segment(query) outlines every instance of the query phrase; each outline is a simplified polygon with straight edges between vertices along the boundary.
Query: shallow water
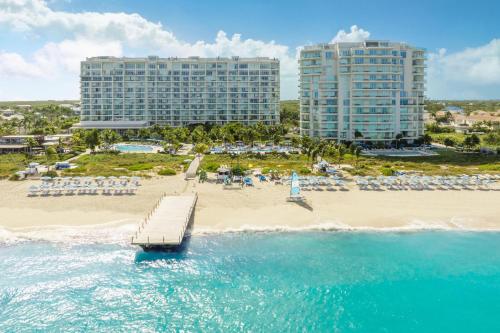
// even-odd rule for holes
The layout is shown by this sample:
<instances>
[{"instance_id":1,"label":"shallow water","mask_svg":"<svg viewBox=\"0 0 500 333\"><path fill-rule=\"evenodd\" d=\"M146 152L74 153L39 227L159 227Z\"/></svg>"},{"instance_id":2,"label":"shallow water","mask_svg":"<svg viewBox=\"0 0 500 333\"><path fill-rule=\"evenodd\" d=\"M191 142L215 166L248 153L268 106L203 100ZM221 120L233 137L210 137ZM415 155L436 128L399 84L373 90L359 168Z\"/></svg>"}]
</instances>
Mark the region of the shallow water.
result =
<instances>
[{"instance_id":1,"label":"shallow water","mask_svg":"<svg viewBox=\"0 0 500 333\"><path fill-rule=\"evenodd\" d=\"M236 332L242 331L389 332L500 332L500 232L421 231L392 233L358 232L301 232L233 233L199 236L193 236L180 253L145 253L122 242L103 244L33 241L0 245L0 332L33 331L59 331L72 332L95 331L213 331Z\"/></svg>"}]
</instances>

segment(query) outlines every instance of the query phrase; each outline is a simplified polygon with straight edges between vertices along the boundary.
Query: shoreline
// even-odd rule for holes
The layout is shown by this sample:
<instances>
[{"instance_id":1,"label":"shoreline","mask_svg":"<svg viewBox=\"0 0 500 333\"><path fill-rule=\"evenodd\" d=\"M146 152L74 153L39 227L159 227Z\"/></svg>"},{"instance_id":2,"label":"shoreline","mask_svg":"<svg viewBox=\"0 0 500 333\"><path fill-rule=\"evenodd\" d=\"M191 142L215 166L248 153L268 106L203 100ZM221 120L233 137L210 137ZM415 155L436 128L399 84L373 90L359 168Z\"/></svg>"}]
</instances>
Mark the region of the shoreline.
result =
<instances>
[{"instance_id":1,"label":"shoreline","mask_svg":"<svg viewBox=\"0 0 500 333\"><path fill-rule=\"evenodd\" d=\"M56 225L10 229L0 227L0 245L10 245L27 242L45 242L78 245L93 244L115 244L125 246L130 246L130 236L135 230L136 224L116 222L92 225L76 225L70 226ZM296 228L285 226L254 227L247 225L237 229L214 230L205 230L199 229L189 234L189 237L206 237L232 235L271 234L316 233L336 233L363 234L412 234L426 232L451 233L472 233L476 234L487 233L500 233L500 228L493 229L449 228L437 225L428 225L378 228L372 227L342 227L326 223L302 228ZM115 232L120 229L118 233Z\"/></svg>"},{"instance_id":2,"label":"shoreline","mask_svg":"<svg viewBox=\"0 0 500 333\"><path fill-rule=\"evenodd\" d=\"M51 240L51 231L56 240L67 236L76 239L79 231L83 233L82 237L91 241L95 232L94 240L109 238L128 240L128 235L133 233L139 222L153 206L160 194L176 195L186 192L198 192L199 198L194 215L192 236L212 234L256 232L305 232L309 231L350 232L405 232L428 231L500 232L500 213L497 207L500 200L500 190L497 186L491 191L361 191L353 183L349 184L350 191L317 191L304 192L310 207L305 207L286 201L289 190L288 186L257 182L253 188L224 189L222 184L186 182L181 175L171 177L157 177L144 180L136 195L105 196L101 195L86 195L51 197L26 197L27 189L34 181L17 182L0 181L0 242L3 234L28 235L44 234L42 238Z\"/></svg>"}]
</instances>

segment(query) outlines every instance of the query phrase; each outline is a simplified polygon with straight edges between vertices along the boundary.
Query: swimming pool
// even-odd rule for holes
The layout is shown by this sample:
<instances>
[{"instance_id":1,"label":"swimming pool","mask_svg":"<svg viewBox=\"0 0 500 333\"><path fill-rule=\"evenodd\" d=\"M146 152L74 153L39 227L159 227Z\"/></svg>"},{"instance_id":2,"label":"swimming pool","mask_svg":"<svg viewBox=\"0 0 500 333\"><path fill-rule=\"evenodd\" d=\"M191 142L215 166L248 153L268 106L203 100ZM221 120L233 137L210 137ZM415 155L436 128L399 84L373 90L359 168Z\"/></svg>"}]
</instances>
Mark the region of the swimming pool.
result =
<instances>
[{"instance_id":1,"label":"swimming pool","mask_svg":"<svg viewBox=\"0 0 500 333\"><path fill-rule=\"evenodd\" d=\"M119 152L138 153L149 153L154 151L154 149L152 146L135 144L118 144L113 146L115 149L121 151Z\"/></svg>"}]
</instances>

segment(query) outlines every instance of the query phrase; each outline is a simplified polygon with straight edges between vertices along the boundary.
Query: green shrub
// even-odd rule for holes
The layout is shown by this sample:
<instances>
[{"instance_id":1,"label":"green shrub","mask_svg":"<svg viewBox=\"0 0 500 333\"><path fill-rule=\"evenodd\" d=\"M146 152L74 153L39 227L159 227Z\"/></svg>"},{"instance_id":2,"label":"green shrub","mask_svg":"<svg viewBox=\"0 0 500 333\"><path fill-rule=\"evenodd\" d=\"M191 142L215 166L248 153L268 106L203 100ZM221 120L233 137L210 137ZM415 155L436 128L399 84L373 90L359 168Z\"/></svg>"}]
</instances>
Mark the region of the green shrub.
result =
<instances>
[{"instance_id":1,"label":"green shrub","mask_svg":"<svg viewBox=\"0 0 500 333\"><path fill-rule=\"evenodd\" d=\"M232 174L238 176L243 176L248 169L244 167L240 166L236 166L231 169Z\"/></svg>"},{"instance_id":2,"label":"green shrub","mask_svg":"<svg viewBox=\"0 0 500 333\"><path fill-rule=\"evenodd\" d=\"M311 172L311 170L309 168L305 167L301 167L298 169L298 173L301 174L310 174Z\"/></svg>"},{"instance_id":3,"label":"green shrub","mask_svg":"<svg viewBox=\"0 0 500 333\"><path fill-rule=\"evenodd\" d=\"M20 180L20 176L18 174L15 174L11 175L8 179L11 181L16 181Z\"/></svg>"},{"instance_id":4,"label":"green shrub","mask_svg":"<svg viewBox=\"0 0 500 333\"><path fill-rule=\"evenodd\" d=\"M62 172L65 173L84 173L88 170L83 166L78 166L78 167L70 169L66 169Z\"/></svg>"},{"instance_id":5,"label":"green shrub","mask_svg":"<svg viewBox=\"0 0 500 333\"><path fill-rule=\"evenodd\" d=\"M218 167L219 169L220 164L215 162L209 162L211 163L207 163L204 167L206 171L211 172L217 172Z\"/></svg>"},{"instance_id":6,"label":"green shrub","mask_svg":"<svg viewBox=\"0 0 500 333\"><path fill-rule=\"evenodd\" d=\"M158 175L165 176L169 176L176 175L176 171L173 169L169 168L165 168L161 170L158 173Z\"/></svg>"},{"instance_id":7,"label":"green shrub","mask_svg":"<svg viewBox=\"0 0 500 333\"><path fill-rule=\"evenodd\" d=\"M50 171L48 171L43 174L43 176L47 177L51 177L53 178L58 176L57 172L52 170Z\"/></svg>"},{"instance_id":8,"label":"green shrub","mask_svg":"<svg viewBox=\"0 0 500 333\"><path fill-rule=\"evenodd\" d=\"M454 139L450 137L445 137L443 141L443 144L448 147L452 147L456 145L456 143Z\"/></svg>"},{"instance_id":9,"label":"green shrub","mask_svg":"<svg viewBox=\"0 0 500 333\"><path fill-rule=\"evenodd\" d=\"M144 163L140 164L135 164L125 167L129 170L132 171L137 171L150 170L154 167L153 166L151 163Z\"/></svg>"},{"instance_id":10,"label":"green shrub","mask_svg":"<svg viewBox=\"0 0 500 333\"><path fill-rule=\"evenodd\" d=\"M387 176L392 176L394 174L394 170L392 168L382 167L380 170L382 174L382 175Z\"/></svg>"},{"instance_id":11,"label":"green shrub","mask_svg":"<svg viewBox=\"0 0 500 333\"><path fill-rule=\"evenodd\" d=\"M272 169L268 167L264 167L261 172L261 173L265 175L265 174L269 174L271 170Z\"/></svg>"}]
</instances>

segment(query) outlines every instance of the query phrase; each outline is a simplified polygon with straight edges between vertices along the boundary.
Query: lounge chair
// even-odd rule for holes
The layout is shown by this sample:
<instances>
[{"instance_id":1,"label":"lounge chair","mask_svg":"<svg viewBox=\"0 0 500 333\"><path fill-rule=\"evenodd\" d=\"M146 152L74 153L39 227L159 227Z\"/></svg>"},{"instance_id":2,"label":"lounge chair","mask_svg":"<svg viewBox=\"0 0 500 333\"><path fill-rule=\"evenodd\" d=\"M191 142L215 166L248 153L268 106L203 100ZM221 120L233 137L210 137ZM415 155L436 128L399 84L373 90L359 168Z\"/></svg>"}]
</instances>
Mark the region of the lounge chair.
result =
<instances>
[{"instance_id":1,"label":"lounge chair","mask_svg":"<svg viewBox=\"0 0 500 333\"><path fill-rule=\"evenodd\" d=\"M28 191L30 192L27 194L31 196L35 196L40 192L40 188L38 186L34 185L33 185L29 187Z\"/></svg>"}]
</instances>

